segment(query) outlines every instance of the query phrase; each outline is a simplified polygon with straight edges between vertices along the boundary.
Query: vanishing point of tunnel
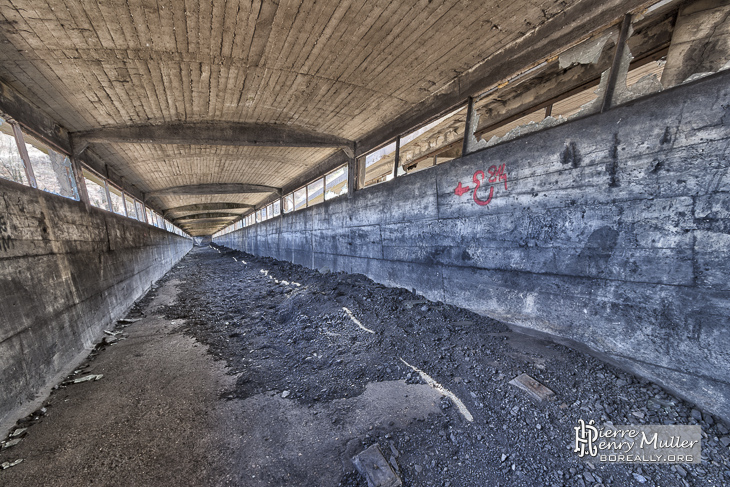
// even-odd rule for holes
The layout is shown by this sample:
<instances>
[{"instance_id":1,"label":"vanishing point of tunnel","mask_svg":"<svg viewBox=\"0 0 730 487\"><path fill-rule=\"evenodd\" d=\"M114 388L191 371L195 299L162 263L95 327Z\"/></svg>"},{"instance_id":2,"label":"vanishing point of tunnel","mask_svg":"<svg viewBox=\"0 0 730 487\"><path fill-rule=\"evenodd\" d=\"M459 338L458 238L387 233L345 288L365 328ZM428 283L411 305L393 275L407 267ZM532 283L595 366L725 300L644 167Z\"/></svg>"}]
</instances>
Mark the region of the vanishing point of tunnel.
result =
<instances>
[{"instance_id":1,"label":"vanishing point of tunnel","mask_svg":"<svg viewBox=\"0 0 730 487\"><path fill-rule=\"evenodd\" d=\"M730 485L730 0L483 1L415 0L369 2L296 0L0 0L0 486L275 486L332 487L632 486L683 487Z\"/></svg>"}]
</instances>

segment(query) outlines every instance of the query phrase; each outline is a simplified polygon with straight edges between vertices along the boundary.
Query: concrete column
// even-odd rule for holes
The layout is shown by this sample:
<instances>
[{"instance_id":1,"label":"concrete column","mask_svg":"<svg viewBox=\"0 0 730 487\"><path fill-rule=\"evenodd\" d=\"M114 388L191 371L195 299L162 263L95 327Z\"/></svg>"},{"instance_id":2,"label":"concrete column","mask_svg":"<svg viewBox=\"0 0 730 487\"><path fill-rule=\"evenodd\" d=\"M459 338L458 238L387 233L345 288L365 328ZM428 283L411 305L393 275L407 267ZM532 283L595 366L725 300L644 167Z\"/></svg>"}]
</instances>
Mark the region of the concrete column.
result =
<instances>
[{"instance_id":1,"label":"concrete column","mask_svg":"<svg viewBox=\"0 0 730 487\"><path fill-rule=\"evenodd\" d=\"M30 186L37 189L37 183L24 140L22 132L20 128L15 122L11 124L14 133L17 146L23 162L27 178Z\"/></svg>"},{"instance_id":2,"label":"concrete column","mask_svg":"<svg viewBox=\"0 0 730 487\"><path fill-rule=\"evenodd\" d=\"M88 212L91 207L90 201L83 174L81 165L79 161L75 156L71 158L72 167L79 197L81 202L83 202Z\"/></svg>"},{"instance_id":3,"label":"concrete column","mask_svg":"<svg viewBox=\"0 0 730 487\"><path fill-rule=\"evenodd\" d=\"M667 57L667 62L661 80L663 86L667 88L681 83L695 73L716 72L730 60L730 0L698 0L682 7L679 12Z\"/></svg>"}]
</instances>

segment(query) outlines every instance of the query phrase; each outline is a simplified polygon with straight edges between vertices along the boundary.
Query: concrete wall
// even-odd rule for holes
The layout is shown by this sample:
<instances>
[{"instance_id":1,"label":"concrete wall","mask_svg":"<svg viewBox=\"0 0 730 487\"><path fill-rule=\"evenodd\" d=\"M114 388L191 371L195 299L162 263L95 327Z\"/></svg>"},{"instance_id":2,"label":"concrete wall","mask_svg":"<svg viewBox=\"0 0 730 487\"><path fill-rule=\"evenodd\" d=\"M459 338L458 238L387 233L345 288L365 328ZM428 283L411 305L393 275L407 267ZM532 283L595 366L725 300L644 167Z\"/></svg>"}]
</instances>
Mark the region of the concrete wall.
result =
<instances>
[{"instance_id":1,"label":"concrete wall","mask_svg":"<svg viewBox=\"0 0 730 487\"><path fill-rule=\"evenodd\" d=\"M340 198L217 238L219 244L312 267L365 274L381 283L415 289L430 299L451 303L563 341L587 347L608 360L670 388L713 413L730 420L730 118L730 72L724 72L608 111L521 138L430 169L357 192L352 199ZM474 177L481 182L476 198L484 203L493 187L492 201L482 206L474 199ZM503 164L507 182L487 180ZM460 196L454 193L458 183L471 189Z\"/></svg>"},{"instance_id":2,"label":"concrete wall","mask_svg":"<svg viewBox=\"0 0 730 487\"><path fill-rule=\"evenodd\" d=\"M96 209L87 212L80 203L0 179L0 321L0 432L15 420L20 410L70 366L79 361L101 337L104 329L111 327L146 290L190 250L192 241L136 221Z\"/></svg>"}]
</instances>

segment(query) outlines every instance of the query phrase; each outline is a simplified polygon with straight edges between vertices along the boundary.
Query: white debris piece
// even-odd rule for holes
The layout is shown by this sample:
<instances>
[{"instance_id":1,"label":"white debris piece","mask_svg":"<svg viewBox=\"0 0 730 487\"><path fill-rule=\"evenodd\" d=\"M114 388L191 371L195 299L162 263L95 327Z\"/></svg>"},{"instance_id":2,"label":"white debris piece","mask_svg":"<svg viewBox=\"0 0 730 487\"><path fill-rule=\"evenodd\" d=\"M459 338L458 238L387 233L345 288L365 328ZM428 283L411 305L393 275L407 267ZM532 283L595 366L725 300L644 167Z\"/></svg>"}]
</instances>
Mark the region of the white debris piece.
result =
<instances>
[{"instance_id":1,"label":"white debris piece","mask_svg":"<svg viewBox=\"0 0 730 487\"><path fill-rule=\"evenodd\" d=\"M347 308L343 306L343 309L348 315L355 324L363 330L369 333L370 333L374 334L375 332L363 326L361 322L355 318L351 311Z\"/></svg>"},{"instance_id":2,"label":"white debris piece","mask_svg":"<svg viewBox=\"0 0 730 487\"><path fill-rule=\"evenodd\" d=\"M401 358L399 359L407 366L419 374L421 377L428 385L437 390L443 395L449 398L457 407L457 408L467 421L473 422L473 417L462 401L454 394L445 388L423 371L411 365Z\"/></svg>"},{"instance_id":3,"label":"white debris piece","mask_svg":"<svg viewBox=\"0 0 730 487\"><path fill-rule=\"evenodd\" d=\"M73 383L76 384L91 381L95 381L99 380L103 378L103 374L92 374L74 380Z\"/></svg>"}]
</instances>

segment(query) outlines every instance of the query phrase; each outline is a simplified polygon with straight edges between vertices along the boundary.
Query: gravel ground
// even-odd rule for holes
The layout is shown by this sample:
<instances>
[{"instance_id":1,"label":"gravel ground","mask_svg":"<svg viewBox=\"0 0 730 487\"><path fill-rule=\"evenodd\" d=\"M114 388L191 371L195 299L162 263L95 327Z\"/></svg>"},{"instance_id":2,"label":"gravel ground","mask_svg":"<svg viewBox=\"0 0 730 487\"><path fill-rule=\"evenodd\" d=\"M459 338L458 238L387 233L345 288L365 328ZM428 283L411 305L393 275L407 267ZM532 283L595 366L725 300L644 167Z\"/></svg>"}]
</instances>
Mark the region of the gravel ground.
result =
<instances>
[{"instance_id":1,"label":"gravel ground","mask_svg":"<svg viewBox=\"0 0 730 487\"><path fill-rule=\"evenodd\" d=\"M274 396L297 406L299 411L332 411L327 419L336 431L342 465L324 481L294 480L273 468L256 470L262 485L315 485L366 486L365 481L347 459L376 443L397 468L405 486L637 486L722 486L730 484L730 427L656 386L573 349L512 332L506 325L453 306L428 301L404 289L384 287L362 276L316 270L213 246L195 249L163 279L177 281L178 301L160 308L166 319L182 323L177 330L206 345L209 354L226 365L228 374L235 376L218 400L242 405L257 398ZM702 428L702 463L681 465L615 464L585 461L573 453L574 429L580 419L601 424L700 424ZM342 400L359 398L373 383L417 385L425 383L415 366L452 393L463 406L444 395L434 412L409 422L389 421L386 414L363 432L347 433ZM555 392L554 398L538 403L508 382L524 372ZM155 289L136 306L129 317L142 317L155 294Z\"/></svg>"}]
</instances>

